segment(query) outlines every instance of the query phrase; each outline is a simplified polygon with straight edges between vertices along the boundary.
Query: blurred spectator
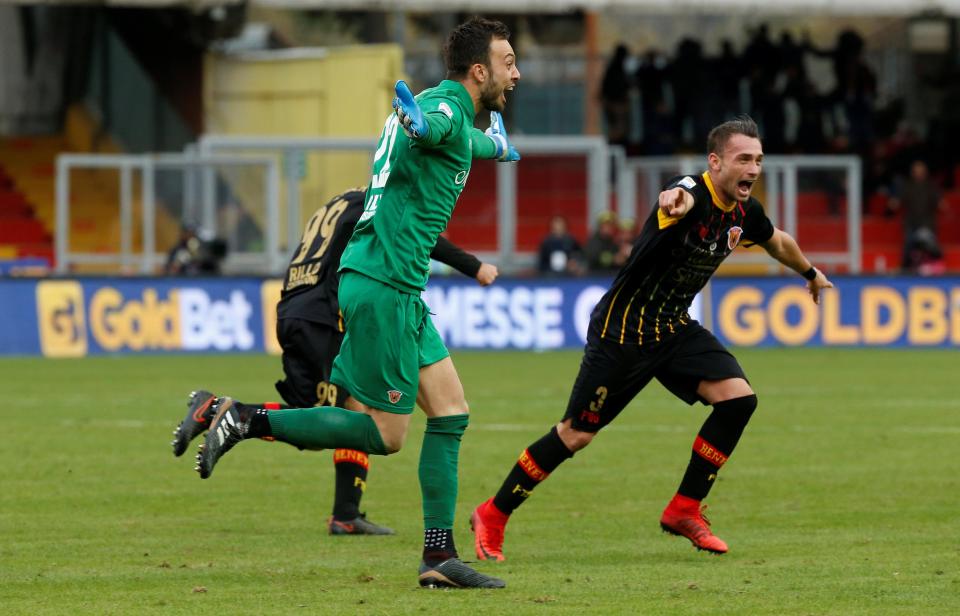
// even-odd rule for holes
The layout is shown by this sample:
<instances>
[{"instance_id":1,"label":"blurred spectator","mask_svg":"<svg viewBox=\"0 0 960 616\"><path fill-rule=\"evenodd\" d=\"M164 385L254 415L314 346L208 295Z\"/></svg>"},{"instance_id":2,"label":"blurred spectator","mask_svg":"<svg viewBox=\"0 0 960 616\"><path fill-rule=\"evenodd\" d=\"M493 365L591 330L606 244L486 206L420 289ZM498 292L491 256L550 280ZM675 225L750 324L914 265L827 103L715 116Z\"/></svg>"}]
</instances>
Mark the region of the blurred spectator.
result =
<instances>
[{"instance_id":1,"label":"blurred spectator","mask_svg":"<svg viewBox=\"0 0 960 616\"><path fill-rule=\"evenodd\" d=\"M667 101L668 76L666 59L656 50L647 50L635 74L635 80L638 86L640 95L640 111L643 152L649 155L671 154L675 148L675 127L671 109Z\"/></svg>"},{"instance_id":2,"label":"blurred spectator","mask_svg":"<svg viewBox=\"0 0 960 616\"><path fill-rule=\"evenodd\" d=\"M584 248L584 252L588 270L594 273L608 272L615 271L621 267L624 261L621 257L620 244L618 240L618 222L616 213L607 211L601 214L598 218L595 232L588 239Z\"/></svg>"},{"instance_id":3,"label":"blurred spectator","mask_svg":"<svg viewBox=\"0 0 960 616\"><path fill-rule=\"evenodd\" d=\"M712 72L718 82L719 94L719 101L710 122L711 126L721 123L738 115L742 112L740 87L744 74L743 64L741 59L737 54L730 39L724 39L721 43L721 54L712 61L714 65Z\"/></svg>"},{"instance_id":4,"label":"blurred spectator","mask_svg":"<svg viewBox=\"0 0 960 616\"><path fill-rule=\"evenodd\" d=\"M681 143L690 145L706 135L710 127L709 123L710 109L718 105L719 91L716 81L709 74L710 68L704 57L701 42L691 39L683 39L678 44L676 55L669 72L672 89L676 125Z\"/></svg>"},{"instance_id":5,"label":"blurred spectator","mask_svg":"<svg viewBox=\"0 0 960 616\"><path fill-rule=\"evenodd\" d=\"M639 235L639 230L635 219L625 218L619 221L617 240L619 248L619 259L621 263L626 263L632 252L633 245Z\"/></svg>"},{"instance_id":6,"label":"blurred spectator","mask_svg":"<svg viewBox=\"0 0 960 616\"><path fill-rule=\"evenodd\" d=\"M904 240L903 269L908 272L917 272L926 274L942 272L943 265L942 252L937 242L937 212L944 207L939 187L930 177L927 164L922 160L916 160L911 165L909 177L903 181L898 190L897 196L889 202L892 210L902 210L903 218Z\"/></svg>"},{"instance_id":7,"label":"blurred spectator","mask_svg":"<svg viewBox=\"0 0 960 616\"><path fill-rule=\"evenodd\" d=\"M600 96L603 108L608 141L612 144L626 145L630 131L629 92L631 84L625 65L630 50L623 44L618 44L603 76Z\"/></svg>"},{"instance_id":8,"label":"blurred spectator","mask_svg":"<svg viewBox=\"0 0 960 616\"><path fill-rule=\"evenodd\" d=\"M204 233L200 233L193 227L189 225L182 225L179 241L169 251L164 270L165 275L186 276L211 275L220 275L220 264L226 253L226 246L223 241Z\"/></svg>"},{"instance_id":9,"label":"blurred spectator","mask_svg":"<svg viewBox=\"0 0 960 616\"><path fill-rule=\"evenodd\" d=\"M550 222L550 231L541 243L539 249L538 270L541 274L557 276L572 275L579 275L583 273L583 266L580 261L581 257L581 247L575 238L568 232L566 220L560 216L553 216Z\"/></svg>"},{"instance_id":10,"label":"blurred spectator","mask_svg":"<svg viewBox=\"0 0 960 616\"><path fill-rule=\"evenodd\" d=\"M840 112L838 120L841 125L837 135L841 147L868 157L870 153L868 149L873 136L873 117L877 86L876 76L863 58L865 44L863 38L857 32L847 29L838 35L835 48L831 50L818 50L805 40L804 49L808 52L831 60L836 86L831 96L831 101Z\"/></svg>"}]
</instances>

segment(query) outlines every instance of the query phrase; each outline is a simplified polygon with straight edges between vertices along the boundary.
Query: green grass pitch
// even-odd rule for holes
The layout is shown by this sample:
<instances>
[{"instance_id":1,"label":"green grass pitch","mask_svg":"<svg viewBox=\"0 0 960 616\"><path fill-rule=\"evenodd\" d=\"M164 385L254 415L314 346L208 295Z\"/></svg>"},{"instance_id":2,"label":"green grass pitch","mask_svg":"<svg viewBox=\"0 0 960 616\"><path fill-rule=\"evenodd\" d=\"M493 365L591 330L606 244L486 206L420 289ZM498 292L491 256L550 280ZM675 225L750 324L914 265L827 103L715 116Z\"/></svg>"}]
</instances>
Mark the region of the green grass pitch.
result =
<instances>
[{"instance_id":1,"label":"green grass pitch","mask_svg":"<svg viewBox=\"0 0 960 616\"><path fill-rule=\"evenodd\" d=\"M416 575L422 533L416 467L424 419L416 411L405 450L392 457L373 459L363 507L373 520L397 528L396 537L329 537L324 530L334 493L331 452L301 452L284 445L259 441L241 444L222 460L212 478L202 482L193 471L192 449L175 460L168 445L190 389L201 387L253 401L276 399L272 384L280 373L279 358L263 356L151 356L74 360L0 359L2 442L0 446L0 611L4 614L800 614L960 614L960 480L956 469L960 439L959 362L955 351L782 349L737 351L759 397L760 407L708 500L714 531L732 547L722 558L698 552L685 540L660 533L658 515L678 484L706 409L683 405L654 383L586 450L564 464L511 520L505 547L507 563L477 565L509 582L504 591L430 591L417 588ZM473 414L462 448L456 536L462 556L473 561L470 509L494 492L521 450L540 436L562 415L580 353L454 353Z\"/></svg>"}]
</instances>

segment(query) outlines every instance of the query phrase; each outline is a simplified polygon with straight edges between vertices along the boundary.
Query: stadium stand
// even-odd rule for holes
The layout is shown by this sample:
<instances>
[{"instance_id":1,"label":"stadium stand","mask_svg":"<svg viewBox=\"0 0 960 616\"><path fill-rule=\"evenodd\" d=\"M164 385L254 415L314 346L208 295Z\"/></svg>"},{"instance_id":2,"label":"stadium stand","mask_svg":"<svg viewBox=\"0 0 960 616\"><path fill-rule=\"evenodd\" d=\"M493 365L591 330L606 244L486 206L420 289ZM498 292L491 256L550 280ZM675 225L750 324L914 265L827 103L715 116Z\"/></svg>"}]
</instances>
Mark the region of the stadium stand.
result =
<instances>
[{"instance_id":1,"label":"stadium stand","mask_svg":"<svg viewBox=\"0 0 960 616\"><path fill-rule=\"evenodd\" d=\"M524 156L523 163L517 167L517 215L516 234L518 250L528 252L535 251L547 230L551 216L560 215L567 219L571 233L583 242L588 234L587 182L586 164L581 156ZM458 203L455 216L451 219L448 229L448 236L453 241L475 251L495 251L497 246L496 164L488 161L475 161L471 169L470 180Z\"/></svg>"},{"instance_id":2,"label":"stadium stand","mask_svg":"<svg viewBox=\"0 0 960 616\"><path fill-rule=\"evenodd\" d=\"M553 215L561 215L568 219L572 235L585 242L587 236L586 175L583 161L571 156L537 156L525 158L517 171L518 207L516 233L518 249L522 251L535 251ZM476 251L495 251L497 243L496 180L494 163L479 161L472 167L471 180L462 196L448 230L450 240ZM887 197L875 192L867 198L862 225L863 251L863 270L872 274L898 270L903 250L903 233L900 215L887 213ZM841 250L846 246L847 228L843 212L846 205L842 197L832 206L827 191L812 190L798 194L798 236L806 247L813 250L830 251ZM947 269L960 270L960 248L955 247L960 236L960 189L945 192L946 210L940 214L939 234Z\"/></svg>"},{"instance_id":3,"label":"stadium stand","mask_svg":"<svg viewBox=\"0 0 960 616\"><path fill-rule=\"evenodd\" d=\"M62 135L22 137L0 140L0 259L39 257L54 265L55 201L55 163L57 154L68 151L91 151L95 126L87 115L77 108L68 113L67 125ZM119 184L116 171L81 170L76 172L71 195L70 246L72 250L96 253L118 252L120 243L120 223L117 210L119 199ZM158 245L172 245L180 227L163 208L158 208L157 223ZM108 140L103 140L102 148L112 151L120 150ZM79 269L89 272L98 271L103 268L87 265ZM139 229L140 219L135 206L134 229ZM135 249L139 248L141 237L136 232L133 239ZM135 200L139 190L134 187Z\"/></svg>"}]
</instances>

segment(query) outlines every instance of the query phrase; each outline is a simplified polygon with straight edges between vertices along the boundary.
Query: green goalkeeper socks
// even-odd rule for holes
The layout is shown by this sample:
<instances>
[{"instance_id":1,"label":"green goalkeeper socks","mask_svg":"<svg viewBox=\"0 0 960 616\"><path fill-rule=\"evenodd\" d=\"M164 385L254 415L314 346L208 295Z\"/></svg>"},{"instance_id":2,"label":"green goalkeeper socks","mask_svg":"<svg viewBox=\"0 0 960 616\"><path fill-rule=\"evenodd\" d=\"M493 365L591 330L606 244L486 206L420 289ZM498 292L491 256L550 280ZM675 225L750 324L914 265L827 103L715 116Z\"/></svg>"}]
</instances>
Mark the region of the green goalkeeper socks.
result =
<instances>
[{"instance_id":1,"label":"green goalkeeper socks","mask_svg":"<svg viewBox=\"0 0 960 616\"><path fill-rule=\"evenodd\" d=\"M312 407L314 408L281 410L272 411L267 414L272 436L278 440L305 449L334 449L341 448L358 450L369 454L386 455L387 452L375 422L369 415L335 407Z\"/></svg>"},{"instance_id":2,"label":"green goalkeeper socks","mask_svg":"<svg viewBox=\"0 0 960 616\"><path fill-rule=\"evenodd\" d=\"M424 529L452 529L453 525L458 489L458 461L461 438L469 422L469 414L461 414L449 416L427 418L418 470L423 502Z\"/></svg>"}]
</instances>

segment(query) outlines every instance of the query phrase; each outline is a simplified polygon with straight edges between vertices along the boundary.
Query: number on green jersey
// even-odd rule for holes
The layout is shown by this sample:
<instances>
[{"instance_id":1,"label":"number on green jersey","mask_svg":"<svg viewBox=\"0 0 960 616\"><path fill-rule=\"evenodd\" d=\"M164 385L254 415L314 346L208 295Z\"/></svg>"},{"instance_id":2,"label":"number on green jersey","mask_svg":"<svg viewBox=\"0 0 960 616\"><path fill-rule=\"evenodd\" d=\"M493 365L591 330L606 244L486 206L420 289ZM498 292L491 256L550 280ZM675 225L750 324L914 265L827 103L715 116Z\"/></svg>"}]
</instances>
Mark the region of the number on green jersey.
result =
<instances>
[{"instance_id":1,"label":"number on green jersey","mask_svg":"<svg viewBox=\"0 0 960 616\"><path fill-rule=\"evenodd\" d=\"M358 221L362 222L373 217L376 213L379 201L390 174L391 158L394 144L397 136L399 120L396 114L390 114L386 121L374 156L371 181L363 213Z\"/></svg>"}]
</instances>

